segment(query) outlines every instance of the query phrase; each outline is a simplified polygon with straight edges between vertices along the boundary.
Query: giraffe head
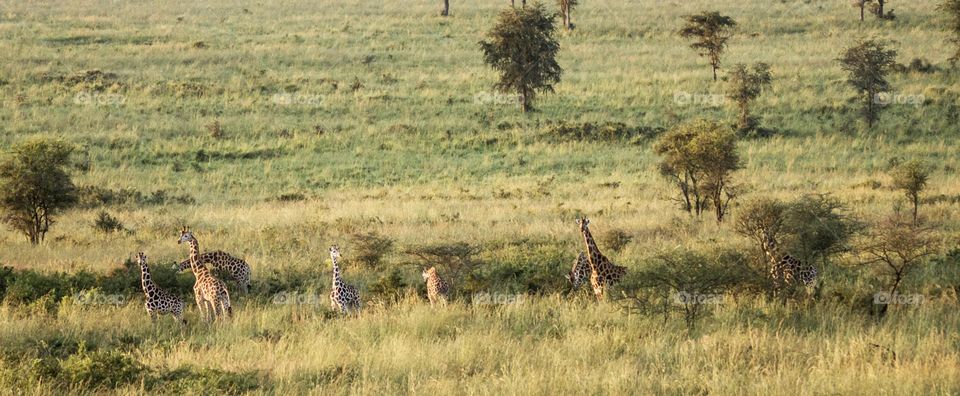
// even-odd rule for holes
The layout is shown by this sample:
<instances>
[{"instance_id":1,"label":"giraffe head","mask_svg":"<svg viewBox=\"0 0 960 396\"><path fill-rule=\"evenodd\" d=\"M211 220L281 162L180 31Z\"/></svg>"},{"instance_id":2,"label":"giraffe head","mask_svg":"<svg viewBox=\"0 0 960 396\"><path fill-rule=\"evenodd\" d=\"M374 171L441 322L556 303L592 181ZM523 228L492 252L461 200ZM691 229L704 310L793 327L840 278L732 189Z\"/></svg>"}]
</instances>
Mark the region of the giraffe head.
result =
<instances>
[{"instance_id":1,"label":"giraffe head","mask_svg":"<svg viewBox=\"0 0 960 396\"><path fill-rule=\"evenodd\" d=\"M147 256L142 252L138 252L136 255L137 263L141 266L146 266L147 264Z\"/></svg>"},{"instance_id":2,"label":"giraffe head","mask_svg":"<svg viewBox=\"0 0 960 396\"><path fill-rule=\"evenodd\" d=\"M588 218L584 217L582 218L578 218L576 221L581 231L587 229L590 221Z\"/></svg>"},{"instance_id":3,"label":"giraffe head","mask_svg":"<svg viewBox=\"0 0 960 396\"><path fill-rule=\"evenodd\" d=\"M777 249L777 243L776 239L765 230L761 232L761 238L763 245L763 250L769 254L773 254Z\"/></svg>"},{"instance_id":4,"label":"giraffe head","mask_svg":"<svg viewBox=\"0 0 960 396\"><path fill-rule=\"evenodd\" d=\"M339 260L341 257L340 250L338 245L334 245L329 248L330 255L332 260Z\"/></svg>"},{"instance_id":5,"label":"giraffe head","mask_svg":"<svg viewBox=\"0 0 960 396\"><path fill-rule=\"evenodd\" d=\"M431 267L429 268L423 268L422 272L422 276L425 281L426 281L430 278L431 274L435 273L436 271L435 267Z\"/></svg>"},{"instance_id":6,"label":"giraffe head","mask_svg":"<svg viewBox=\"0 0 960 396\"><path fill-rule=\"evenodd\" d=\"M183 226L181 230L179 239L178 240L178 244L180 244L184 242L190 242L190 241L195 239L191 231L189 231L187 227Z\"/></svg>"}]
</instances>

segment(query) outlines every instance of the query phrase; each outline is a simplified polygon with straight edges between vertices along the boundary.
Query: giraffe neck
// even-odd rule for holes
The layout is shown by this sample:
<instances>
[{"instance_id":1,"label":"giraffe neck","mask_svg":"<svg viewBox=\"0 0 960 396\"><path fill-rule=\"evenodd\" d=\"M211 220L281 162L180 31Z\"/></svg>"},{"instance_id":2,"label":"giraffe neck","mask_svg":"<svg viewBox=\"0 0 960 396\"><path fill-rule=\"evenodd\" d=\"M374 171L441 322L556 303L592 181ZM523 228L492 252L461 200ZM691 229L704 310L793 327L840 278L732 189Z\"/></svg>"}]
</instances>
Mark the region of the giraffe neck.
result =
<instances>
[{"instance_id":1,"label":"giraffe neck","mask_svg":"<svg viewBox=\"0 0 960 396\"><path fill-rule=\"evenodd\" d=\"M192 271L195 273L198 278L207 275L207 271L206 267L202 266L199 261L199 244L197 239L194 237L189 240L190 252L189 258Z\"/></svg>"},{"instance_id":2,"label":"giraffe neck","mask_svg":"<svg viewBox=\"0 0 960 396\"><path fill-rule=\"evenodd\" d=\"M338 263L338 258L331 256L331 258L333 265L333 277L332 284L334 288L339 287L341 283L340 269Z\"/></svg>"},{"instance_id":3,"label":"giraffe neck","mask_svg":"<svg viewBox=\"0 0 960 396\"><path fill-rule=\"evenodd\" d=\"M591 267L598 265L604 257L601 252L600 252L592 235L587 226L581 228L584 240L587 248L589 261Z\"/></svg>"},{"instance_id":4,"label":"giraffe neck","mask_svg":"<svg viewBox=\"0 0 960 396\"><path fill-rule=\"evenodd\" d=\"M143 291L147 292L155 286L152 280L151 275L147 266L145 263L140 263L141 271L141 280Z\"/></svg>"}]
</instances>

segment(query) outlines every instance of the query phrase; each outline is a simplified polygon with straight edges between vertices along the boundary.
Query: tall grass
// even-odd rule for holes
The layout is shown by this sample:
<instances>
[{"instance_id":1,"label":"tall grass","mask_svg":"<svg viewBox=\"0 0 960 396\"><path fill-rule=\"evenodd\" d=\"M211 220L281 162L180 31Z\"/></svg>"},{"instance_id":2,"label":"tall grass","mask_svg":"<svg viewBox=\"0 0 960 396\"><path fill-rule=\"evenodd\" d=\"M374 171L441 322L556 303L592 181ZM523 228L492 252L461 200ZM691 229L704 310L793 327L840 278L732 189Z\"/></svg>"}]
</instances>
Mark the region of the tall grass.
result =
<instances>
[{"instance_id":1,"label":"tall grass","mask_svg":"<svg viewBox=\"0 0 960 396\"><path fill-rule=\"evenodd\" d=\"M957 121L960 80L946 65L945 33L933 1L896 2L897 20L860 22L848 2L731 0L684 2L601 0L585 2L572 14L576 30L560 34L563 79L555 93L540 96L537 112L527 115L491 94L495 76L482 63L477 44L505 2L453 2L449 19L437 17L438 2L300 1L274 3L173 1L151 6L135 2L83 0L47 3L11 1L0 4L0 143L5 147L36 136L56 137L78 145L76 184L186 198L106 204L127 230L104 235L93 226L102 207L78 208L59 216L44 245L32 246L8 228L0 229L0 265L46 273L122 274L135 251L146 251L157 269L187 257L186 249L173 243L182 224L195 230L203 250L226 250L253 264L254 293L235 297L237 315L229 323L205 326L191 306L186 329L166 318L151 325L133 286L118 306L81 304L70 289L29 302L0 304L0 388L17 393L55 394L64 392L175 393L207 391L279 393L676 394L948 394L960 392L956 258L943 254L909 278L905 289L926 296L925 305L896 308L883 321L868 315L869 299L881 280L852 256L837 257L825 270L821 296L788 303L728 296L692 335L679 319L627 314L617 302L593 303L584 293L567 295L561 279L582 245L572 219L589 215L597 232L618 231L632 238L610 258L636 271L657 254L680 248L751 247L727 225L688 217L671 200L676 192L657 174L650 140L574 141L550 135L550 123L622 123L633 128L666 128L695 116L733 121L733 108L678 101L687 95L721 95L724 84L710 81L709 68L676 33L683 15L716 8L739 23L723 64L770 62L775 82L753 109L775 136L739 142L743 166L734 176L743 200L763 195L787 200L809 193L829 193L845 203L852 215L868 220L888 215L904 201L885 176L893 159L921 158L934 168L921 215L937 224L947 251L955 249L960 232ZM888 105L875 130L863 129L835 58L860 36L895 40L902 64L923 57L939 68L932 73L898 73L890 77L896 94L924 96L921 105ZM490 291L522 298L521 304L471 305L469 294L444 309L431 309L420 295L419 262L404 250L427 244L466 241L477 246ZM345 276L368 298L360 318L338 318L326 308L330 270L326 247L340 243L349 261L352 234L374 231L396 241L380 272L348 265ZM136 380L109 387L67 378L91 378L83 363L99 361L141 368ZM399 301L370 292L393 271L400 274ZM301 296L305 304L276 304L280 292ZM191 282L188 273L171 278L180 286ZM206 127L216 121L222 128L217 137ZM109 359L113 350L130 360Z\"/></svg>"}]
</instances>

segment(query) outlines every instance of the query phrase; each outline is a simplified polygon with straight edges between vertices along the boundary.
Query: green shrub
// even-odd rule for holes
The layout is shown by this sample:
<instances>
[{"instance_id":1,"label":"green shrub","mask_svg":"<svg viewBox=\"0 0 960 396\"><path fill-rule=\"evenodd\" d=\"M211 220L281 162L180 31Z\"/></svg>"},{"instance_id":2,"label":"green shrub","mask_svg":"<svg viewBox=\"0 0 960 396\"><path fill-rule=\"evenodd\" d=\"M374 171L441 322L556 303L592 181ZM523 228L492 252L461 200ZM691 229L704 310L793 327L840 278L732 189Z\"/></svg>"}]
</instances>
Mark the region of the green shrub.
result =
<instances>
[{"instance_id":1,"label":"green shrub","mask_svg":"<svg viewBox=\"0 0 960 396\"><path fill-rule=\"evenodd\" d=\"M375 282L368 287L371 294L387 298L394 302L399 301L407 292L417 284L410 284L403 276L403 271L399 268L394 267Z\"/></svg>"},{"instance_id":2,"label":"green shrub","mask_svg":"<svg viewBox=\"0 0 960 396\"><path fill-rule=\"evenodd\" d=\"M90 352L82 347L79 351L61 362L60 366L63 376L72 384L80 384L87 388L112 387L131 383L137 380L147 371L138 361L115 350L101 350Z\"/></svg>"},{"instance_id":3,"label":"green shrub","mask_svg":"<svg viewBox=\"0 0 960 396\"><path fill-rule=\"evenodd\" d=\"M593 122L576 123L564 121L548 121L542 135L547 139L557 141L594 141L617 142L629 142L633 144L638 144L661 134L665 129L658 127L630 126L623 123L615 122L591 123Z\"/></svg>"},{"instance_id":4,"label":"green shrub","mask_svg":"<svg viewBox=\"0 0 960 396\"><path fill-rule=\"evenodd\" d=\"M417 246L406 249L404 253L418 258L422 267L427 268L433 266L437 267L443 277L456 286L463 286L472 283L482 262L475 257L481 252L480 247L464 242L456 242L452 243L440 243L429 245Z\"/></svg>"},{"instance_id":5,"label":"green shrub","mask_svg":"<svg viewBox=\"0 0 960 396\"><path fill-rule=\"evenodd\" d=\"M354 233L351 238L351 242L352 258L366 267L372 269L380 268L383 257L393 249L394 240L376 232Z\"/></svg>"},{"instance_id":6,"label":"green shrub","mask_svg":"<svg viewBox=\"0 0 960 396\"><path fill-rule=\"evenodd\" d=\"M706 308L724 302L724 293L749 281L749 271L745 271L746 259L736 251L721 251L706 253L687 251L678 251L659 255L654 259L654 263L638 273L635 277L641 290L626 300L628 309L644 314L657 313L668 315L672 312L682 312L688 331L692 332L700 318L706 313Z\"/></svg>"},{"instance_id":7,"label":"green shrub","mask_svg":"<svg viewBox=\"0 0 960 396\"><path fill-rule=\"evenodd\" d=\"M621 251L634 237L621 229L610 229L600 235L599 242L605 247L617 252Z\"/></svg>"},{"instance_id":8,"label":"green shrub","mask_svg":"<svg viewBox=\"0 0 960 396\"><path fill-rule=\"evenodd\" d=\"M146 387L153 391L171 394L238 394L260 390L264 390L263 384L268 383L268 379L254 371L242 372L238 373L209 368L198 368L191 366L182 366L172 371L165 371L148 379L145 383Z\"/></svg>"},{"instance_id":9,"label":"green shrub","mask_svg":"<svg viewBox=\"0 0 960 396\"><path fill-rule=\"evenodd\" d=\"M122 222L105 211L100 211L97 218L94 223L94 228L98 231L102 233L109 234L114 232L121 231L124 229Z\"/></svg>"}]
</instances>

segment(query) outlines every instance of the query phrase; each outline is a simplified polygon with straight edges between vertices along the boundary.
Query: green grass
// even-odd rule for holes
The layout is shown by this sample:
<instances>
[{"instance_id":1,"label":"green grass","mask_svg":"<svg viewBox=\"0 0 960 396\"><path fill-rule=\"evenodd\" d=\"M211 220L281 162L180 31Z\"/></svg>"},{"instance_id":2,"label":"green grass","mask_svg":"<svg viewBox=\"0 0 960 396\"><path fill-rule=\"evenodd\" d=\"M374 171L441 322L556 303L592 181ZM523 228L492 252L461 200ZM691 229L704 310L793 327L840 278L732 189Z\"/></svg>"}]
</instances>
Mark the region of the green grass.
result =
<instances>
[{"instance_id":1,"label":"green grass","mask_svg":"<svg viewBox=\"0 0 960 396\"><path fill-rule=\"evenodd\" d=\"M151 5L111 1L7 2L0 5L0 143L4 148L33 137L57 137L77 145L84 168L73 171L77 185L189 198L193 201L136 202L70 210L59 217L45 244L35 247L7 228L0 229L0 265L44 273L88 271L108 278L141 249L158 269L186 257L187 249L174 243L181 224L193 227L204 250L221 249L244 257L254 267L254 294L237 296L237 318L212 328L198 323L195 308L187 310L191 325L181 331L166 318L156 329L150 325L133 281L120 307L76 305L71 289L63 299L21 304L8 301L0 308L0 339L8 352L0 364L0 385L33 393L106 390L129 393L217 388L230 392L555 394L560 393L947 394L960 392L956 257L943 255L910 278L905 291L927 297L920 307L901 307L880 322L867 314L864 300L880 286L876 273L851 255L838 256L825 271L821 296L788 304L727 297L694 334L687 334L680 319L626 315L615 301L596 305L584 296L566 297L562 278L582 244L572 219L590 215L597 233L620 229L634 238L620 251L607 254L632 270L643 268L655 254L676 249L751 248L729 225L687 218L670 200L674 191L657 173L650 141L569 141L550 135L550 123L620 122L635 128L666 128L697 116L733 121L734 108L677 103L677 95L722 95L723 83L710 81L710 67L675 34L683 15L715 8L739 23L723 62L770 62L775 80L753 109L775 136L739 142L744 168L734 175L745 200L765 195L788 200L808 193L828 193L844 201L852 214L868 221L887 215L904 202L885 174L893 158L924 158L934 169L921 214L936 223L947 252L956 248L960 235L959 76L947 63L945 22L932 1L895 2L896 21L860 21L848 2L731 0L686 2L590 0L574 11L575 31L559 34L564 75L555 93L539 96L538 111L524 116L513 104L489 103L495 74L482 64L478 43L506 2L451 2L451 18L438 18L439 2L322 1L269 3L182 1ZM875 129L865 130L835 58L859 36L895 40L901 64L923 57L938 67L934 73L896 73L890 78L897 94L924 96L923 105L889 105ZM465 294L451 307L431 310L423 297L418 261L403 250L433 242L475 243L489 292L525 295L523 305L473 306ZM397 242L380 271L348 265L345 276L365 293L365 312L358 318L333 318L326 301L330 274L327 247L339 243L349 261L352 233L375 231ZM86 375L85 362L109 359L116 350L143 370L133 381L106 387L64 379ZM104 235L93 226L101 209L118 218L128 231ZM392 271L400 272L399 300L370 291ZM316 296L309 305L273 305L274 294L281 291ZM91 354L49 346L85 342ZM215 139L206 127L219 120L225 136ZM43 366L56 363L61 371L44 376ZM279 199L301 193L304 200Z\"/></svg>"}]
</instances>

